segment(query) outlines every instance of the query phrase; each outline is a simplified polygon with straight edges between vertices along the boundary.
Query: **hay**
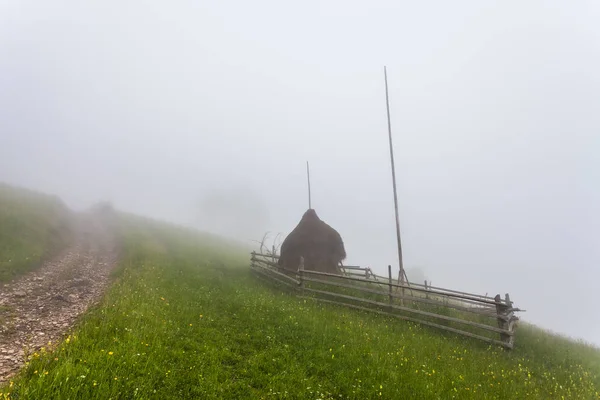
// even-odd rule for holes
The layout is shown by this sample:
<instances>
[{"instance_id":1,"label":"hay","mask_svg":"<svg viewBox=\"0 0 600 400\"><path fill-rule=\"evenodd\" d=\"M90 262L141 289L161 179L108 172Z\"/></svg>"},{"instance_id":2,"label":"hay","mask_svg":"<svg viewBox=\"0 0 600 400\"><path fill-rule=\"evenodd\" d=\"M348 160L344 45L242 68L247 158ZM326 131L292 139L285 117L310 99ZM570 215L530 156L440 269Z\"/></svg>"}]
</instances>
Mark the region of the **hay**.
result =
<instances>
[{"instance_id":1,"label":"hay","mask_svg":"<svg viewBox=\"0 0 600 400\"><path fill-rule=\"evenodd\" d=\"M304 257L304 269L338 274L341 273L339 263L346 258L346 254L341 236L338 232L319 218L314 209L309 209L305 213L299 223L295 228L286 238L282 244L279 265L288 270L296 271L300 263L300 257Z\"/></svg>"}]
</instances>

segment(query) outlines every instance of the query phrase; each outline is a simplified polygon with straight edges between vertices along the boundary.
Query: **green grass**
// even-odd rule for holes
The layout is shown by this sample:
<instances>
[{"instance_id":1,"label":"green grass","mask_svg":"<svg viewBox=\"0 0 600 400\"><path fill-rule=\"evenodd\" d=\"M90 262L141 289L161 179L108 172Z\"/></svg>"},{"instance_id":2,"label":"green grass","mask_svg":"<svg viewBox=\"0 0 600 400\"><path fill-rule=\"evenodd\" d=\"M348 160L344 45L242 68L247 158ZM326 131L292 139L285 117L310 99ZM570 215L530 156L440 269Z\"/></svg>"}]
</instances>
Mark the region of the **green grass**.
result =
<instances>
[{"instance_id":1,"label":"green grass","mask_svg":"<svg viewBox=\"0 0 600 400\"><path fill-rule=\"evenodd\" d=\"M250 274L248 254L206 236L200 236L172 227L162 227L150 221L138 222L129 218L122 231L123 260L115 274L115 282L100 305L87 314L67 339L34 356L20 376L0 391L11 399L281 399L364 399L373 398L396 399L597 399L600 385L600 354L597 349L546 333L528 325L519 327L516 349L510 352L476 341L387 317L303 300L263 284Z\"/></svg>"},{"instance_id":2,"label":"green grass","mask_svg":"<svg viewBox=\"0 0 600 400\"><path fill-rule=\"evenodd\" d=\"M9 280L18 275L34 269L46 259L54 255L66 246L69 239L69 211L58 198L41 194L31 191L6 185L0 183L0 282Z\"/></svg>"}]
</instances>

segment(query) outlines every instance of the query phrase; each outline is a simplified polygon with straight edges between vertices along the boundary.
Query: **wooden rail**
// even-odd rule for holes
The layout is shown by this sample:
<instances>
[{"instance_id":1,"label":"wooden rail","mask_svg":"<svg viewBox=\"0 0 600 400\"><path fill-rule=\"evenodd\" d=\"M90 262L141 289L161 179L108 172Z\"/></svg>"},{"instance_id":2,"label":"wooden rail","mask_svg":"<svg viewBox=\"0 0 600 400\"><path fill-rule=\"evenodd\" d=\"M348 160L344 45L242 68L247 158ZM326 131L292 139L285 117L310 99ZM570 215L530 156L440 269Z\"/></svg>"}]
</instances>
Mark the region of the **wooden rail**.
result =
<instances>
[{"instance_id":1,"label":"wooden rail","mask_svg":"<svg viewBox=\"0 0 600 400\"><path fill-rule=\"evenodd\" d=\"M464 300L469 300L481 303L493 305L505 305L505 303L500 300L495 300L493 299L489 300L480 298L475 295L469 294L445 293L436 291L432 291L417 287L412 287L407 285L397 284L385 282L375 282L383 285L390 285L395 288L399 288L410 289L414 291L437 295L447 296L446 297L459 299ZM369 282L368 280L359 278L345 277L340 275L329 273L315 271L305 270L305 274L310 274L315 275L326 276L341 279L347 279L357 281L364 281Z\"/></svg>"},{"instance_id":2,"label":"wooden rail","mask_svg":"<svg viewBox=\"0 0 600 400\"><path fill-rule=\"evenodd\" d=\"M305 270L303 258L297 271L283 269L275 262L279 257L274 254L263 254L252 252L251 269L260 279L290 288L298 293L300 297L318 301L391 316L500 345L508 349L513 349L517 317L514 312L522 311L514 307L509 295L491 297L436 287L413 284L397 284L392 278L391 267L388 267L388 277L374 275L368 268L352 266L343 266L349 271L342 275L309 270ZM499 339L483 335L485 331L487 335L500 335Z\"/></svg>"},{"instance_id":3,"label":"wooden rail","mask_svg":"<svg viewBox=\"0 0 600 400\"><path fill-rule=\"evenodd\" d=\"M321 302L338 305L379 314L386 316L390 316L405 320L440 329L445 330L469 337L474 338L505 347L505 343L498 340L475 334L450 327L437 324L427 321L423 321L418 319L396 314L391 314L387 312L370 308L335 301L305 296L298 296L301 298L306 299L310 299Z\"/></svg>"},{"instance_id":4,"label":"wooden rail","mask_svg":"<svg viewBox=\"0 0 600 400\"><path fill-rule=\"evenodd\" d=\"M357 285L347 284L311 278L304 278L304 281L323 284L350 289L373 294L381 295L385 294L389 297L394 298L402 298L406 300L433 305L442 305L445 307L461 311L468 312L486 317L497 318L496 310L493 309L493 314L486 310L492 310L491 308L484 308L486 309L479 308L467 307L451 303L440 304L440 301L429 299L424 297L402 296L395 293L388 293L379 289L371 289L366 287L362 287Z\"/></svg>"}]
</instances>

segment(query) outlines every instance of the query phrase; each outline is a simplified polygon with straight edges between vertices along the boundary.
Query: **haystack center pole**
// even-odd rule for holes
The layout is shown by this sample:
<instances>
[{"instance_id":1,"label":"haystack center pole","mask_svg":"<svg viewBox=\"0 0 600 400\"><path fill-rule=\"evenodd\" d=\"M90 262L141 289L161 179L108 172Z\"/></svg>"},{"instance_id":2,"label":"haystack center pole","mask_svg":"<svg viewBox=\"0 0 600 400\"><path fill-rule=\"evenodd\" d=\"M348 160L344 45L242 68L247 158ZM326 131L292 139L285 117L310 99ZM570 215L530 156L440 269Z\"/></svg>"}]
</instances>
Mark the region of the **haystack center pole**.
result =
<instances>
[{"instance_id":1,"label":"haystack center pole","mask_svg":"<svg viewBox=\"0 0 600 400\"><path fill-rule=\"evenodd\" d=\"M390 154L392 174L395 213L396 225L397 243L399 262L399 276L398 281L400 284L404 284L405 273L403 265L402 251L400 229L397 193L394 157L392 137L391 124L388 87L387 70L384 65L384 76L385 84L386 102L387 114L388 130Z\"/></svg>"},{"instance_id":2,"label":"haystack center pole","mask_svg":"<svg viewBox=\"0 0 600 400\"><path fill-rule=\"evenodd\" d=\"M309 209L312 209L311 198L311 191L310 176L309 163L307 160L306 164L307 172L308 190L308 195Z\"/></svg>"}]
</instances>

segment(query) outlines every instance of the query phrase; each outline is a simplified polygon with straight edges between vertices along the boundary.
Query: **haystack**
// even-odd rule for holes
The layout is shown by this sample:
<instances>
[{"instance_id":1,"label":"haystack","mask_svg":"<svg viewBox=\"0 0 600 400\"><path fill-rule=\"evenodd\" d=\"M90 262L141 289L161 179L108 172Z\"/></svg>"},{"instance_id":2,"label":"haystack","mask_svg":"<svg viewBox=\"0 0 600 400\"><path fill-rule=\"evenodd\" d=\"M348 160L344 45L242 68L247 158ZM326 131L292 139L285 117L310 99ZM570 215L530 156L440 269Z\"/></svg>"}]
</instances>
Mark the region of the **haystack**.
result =
<instances>
[{"instance_id":1,"label":"haystack","mask_svg":"<svg viewBox=\"0 0 600 400\"><path fill-rule=\"evenodd\" d=\"M338 232L319 218L314 209L308 209L297 226L286 238L282 244L280 254L278 265L288 270L296 271L300 263L300 257L304 257L304 269L339 274L340 272L339 263L347 257L342 239Z\"/></svg>"}]
</instances>

